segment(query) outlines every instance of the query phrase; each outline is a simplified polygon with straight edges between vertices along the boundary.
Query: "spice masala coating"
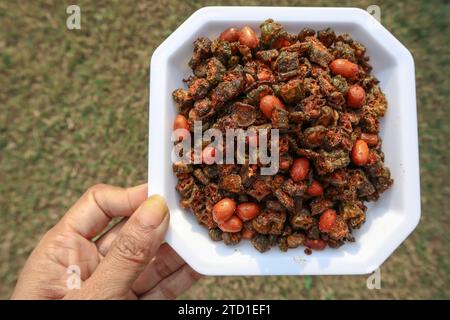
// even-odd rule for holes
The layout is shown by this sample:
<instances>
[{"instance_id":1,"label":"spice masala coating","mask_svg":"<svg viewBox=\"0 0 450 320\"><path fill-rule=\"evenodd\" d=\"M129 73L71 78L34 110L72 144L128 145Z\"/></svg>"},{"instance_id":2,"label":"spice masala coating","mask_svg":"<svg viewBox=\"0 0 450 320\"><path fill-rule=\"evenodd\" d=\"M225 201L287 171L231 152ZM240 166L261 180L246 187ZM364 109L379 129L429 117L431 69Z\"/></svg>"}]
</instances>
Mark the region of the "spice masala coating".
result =
<instances>
[{"instance_id":1,"label":"spice masala coating","mask_svg":"<svg viewBox=\"0 0 450 320\"><path fill-rule=\"evenodd\" d=\"M352 230L359 228L365 222L367 208L364 201L376 201L393 183L389 170L384 164L379 122L387 111L387 101L379 86L378 80L372 76L365 47L347 34L338 35L330 28L318 31L306 28L295 34L287 33L281 24L269 19L260 24L260 37L250 27L226 29L217 39L199 38L194 42L193 56L188 63L194 74L184 81L187 87L175 90L172 95L179 111L174 123L174 129L184 128L192 132L194 121L202 121L203 129L214 128L225 132L228 128L255 129L262 128L279 130L279 171L272 175L260 175L261 164L227 164L205 163L197 164L173 163L173 170L178 180L176 188L180 195L182 207L191 209L198 221L207 228L212 241L222 241L227 245L235 245L244 239L249 240L258 251L264 252L277 245L281 251L305 246L305 252L339 247L347 241L353 242ZM206 147L202 151L203 158L215 155L216 150ZM249 138L245 143L259 143Z\"/></svg>"}]
</instances>

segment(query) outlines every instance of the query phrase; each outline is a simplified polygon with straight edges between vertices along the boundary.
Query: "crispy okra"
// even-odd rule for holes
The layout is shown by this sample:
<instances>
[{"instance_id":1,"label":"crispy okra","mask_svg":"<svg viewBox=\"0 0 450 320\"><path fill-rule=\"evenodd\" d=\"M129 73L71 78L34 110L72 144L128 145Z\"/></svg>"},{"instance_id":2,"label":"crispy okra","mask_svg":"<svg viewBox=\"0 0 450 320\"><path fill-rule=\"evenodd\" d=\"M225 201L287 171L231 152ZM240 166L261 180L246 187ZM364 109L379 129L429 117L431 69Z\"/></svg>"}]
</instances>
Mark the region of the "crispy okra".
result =
<instances>
[{"instance_id":1,"label":"crispy okra","mask_svg":"<svg viewBox=\"0 0 450 320\"><path fill-rule=\"evenodd\" d=\"M262 175L262 162L249 163L249 150L234 164L208 163L204 156L230 152L221 145L211 149L203 143L202 162L191 164L179 162L173 164L173 170L178 181L176 188L181 197L181 205L192 210L198 222L206 227L212 240L234 245L249 239L257 251L264 252L277 245L281 251L305 246L307 251L324 249L327 245L334 248L355 240L351 231L360 227L366 219L366 201L376 201L393 183L389 169L385 166L380 134L380 119L387 111L387 100L371 70L364 46L346 34L337 34L330 28L317 31L307 27L293 34L271 18L260 24L260 36L248 26L240 30L233 28L227 29L215 39L199 38L193 43L193 54L188 64L192 70L192 76L184 80L186 87L177 89L172 93L178 113L173 129L185 128L192 133L194 121L202 120L203 131L209 128L219 129L225 138L226 129L278 129L280 137L278 147L279 165L274 175ZM261 142L257 133L245 139L245 146L258 146Z\"/></svg>"}]
</instances>

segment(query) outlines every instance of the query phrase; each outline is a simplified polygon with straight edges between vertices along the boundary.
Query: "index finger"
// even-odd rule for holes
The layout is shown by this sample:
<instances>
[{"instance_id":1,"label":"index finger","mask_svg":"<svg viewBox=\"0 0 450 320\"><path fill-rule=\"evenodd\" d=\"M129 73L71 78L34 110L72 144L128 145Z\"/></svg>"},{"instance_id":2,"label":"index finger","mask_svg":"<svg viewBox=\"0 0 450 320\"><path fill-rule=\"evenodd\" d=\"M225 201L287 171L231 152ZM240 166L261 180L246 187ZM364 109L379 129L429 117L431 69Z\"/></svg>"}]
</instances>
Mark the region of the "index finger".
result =
<instances>
[{"instance_id":1,"label":"index finger","mask_svg":"<svg viewBox=\"0 0 450 320\"><path fill-rule=\"evenodd\" d=\"M103 184L98 184L88 189L82 196L69 210L58 224L60 227L65 228L78 233L84 237L90 239L99 234L108 224L113 217L129 217L147 198L147 184L143 184L135 187L124 188Z\"/></svg>"}]
</instances>

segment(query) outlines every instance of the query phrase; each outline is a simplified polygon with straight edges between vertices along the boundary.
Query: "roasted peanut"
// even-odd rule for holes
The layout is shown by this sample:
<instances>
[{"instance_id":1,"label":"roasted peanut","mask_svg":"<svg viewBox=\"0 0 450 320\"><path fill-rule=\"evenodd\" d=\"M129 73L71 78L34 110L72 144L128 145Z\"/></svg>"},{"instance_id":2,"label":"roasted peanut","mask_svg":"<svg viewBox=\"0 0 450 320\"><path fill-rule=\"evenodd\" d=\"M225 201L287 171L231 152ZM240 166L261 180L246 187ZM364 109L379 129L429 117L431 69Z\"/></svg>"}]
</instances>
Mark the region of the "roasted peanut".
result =
<instances>
[{"instance_id":1,"label":"roasted peanut","mask_svg":"<svg viewBox=\"0 0 450 320\"><path fill-rule=\"evenodd\" d=\"M218 224L218 227L224 232L236 233L241 231L243 227L243 223L241 219L235 215L233 215L227 220Z\"/></svg>"},{"instance_id":2,"label":"roasted peanut","mask_svg":"<svg viewBox=\"0 0 450 320\"><path fill-rule=\"evenodd\" d=\"M175 119L173 123L173 130L182 129L188 130L186 131L182 131L178 133L178 141L182 141L188 134L189 136L189 125L188 121L184 115L178 114Z\"/></svg>"},{"instance_id":3,"label":"roasted peanut","mask_svg":"<svg viewBox=\"0 0 450 320\"><path fill-rule=\"evenodd\" d=\"M366 164L368 160L369 154L369 149L367 144L364 140L360 139L355 142L351 152L351 157L352 161L355 165L362 166Z\"/></svg>"},{"instance_id":4,"label":"roasted peanut","mask_svg":"<svg viewBox=\"0 0 450 320\"><path fill-rule=\"evenodd\" d=\"M219 37L220 40L231 42L235 42L239 40L239 35L240 33L238 29L234 28L229 28L221 33Z\"/></svg>"},{"instance_id":5,"label":"roasted peanut","mask_svg":"<svg viewBox=\"0 0 450 320\"><path fill-rule=\"evenodd\" d=\"M243 221L247 221L252 219L256 217L260 212L260 207L258 204L250 202L244 202L246 203L242 203L237 206L237 214Z\"/></svg>"},{"instance_id":6,"label":"roasted peanut","mask_svg":"<svg viewBox=\"0 0 450 320\"><path fill-rule=\"evenodd\" d=\"M319 230L322 232L329 232L335 222L337 217L336 212L336 211L332 209L328 209L323 213L322 214L319 220Z\"/></svg>"},{"instance_id":7,"label":"roasted peanut","mask_svg":"<svg viewBox=\"0 0 450 320\"><path fill-rule=\"evenodd\" d=\"M179 129L184 129L189 130L189 126L188 121L184 115L178 114L175 119L173 124L173 128L174 130Z\"/></svg>"},{"instance_id":8,"label":"roasted peanut","mask_svg":"<svg viewBox=\"0 0 450 320\"><path fill-rule=\"evenodd\" d=\"M306 189L306 193L311 196L313 197L322 196L324 192L322 185L316 180L313 180L310 186Z\"/></svg>"},{"instance_id":9,"label":"roasted peanut","mask_svg":"<svg viewBox=\"0 0 450 320\"><path fill-rule=\"evenodd\" d=\"M290 171L290 175L293 181L297 182L302 180L307 176L310 166L309 160L305 158L297 158L299 159L295 159L291 167Z\"/></svg>"},{"instance_id":10,"label":"roasted peanut","mask_svg":"<svg viewBox=\"0 0 450 320\"><path fill-rule=\"evenodd\" d=\"M329 66L331 71L335 74L337 74L347 78L351 78L355 76L357 74L358 70L358 65L357 65L346 59L336 59L331 62Z\"/></svg>"},{"instance_id":11,"label":"roasted peanut","mask_svg":"<svg viewBox=\"0 0 450 320\"><path fill-rule=\"evenodd\" d=\"M234 213L236 209L236 202L232 199L228 198L224 198L218 202L214 205L212 210L213 220L217 223L221 223L226 221L231 218L231 217Z\"/></svg>"},{"instance_id":12,"label":"roasted peanut","mask_svg":"<svg viewBox=\"0 0 450 320\"><path fill-rule=\"evenodd\" d=\"M350 107L355 108L360 108L364 105L365 99L365 93L364 89L360 86L356 84L349 88L347 95L347 103Z\"/></svg>"},{"instance_id":13,"label":"roasted peanut","mask_svg":"<svg viewBox=\"0 0 450 320\"><path fill-rule=\"evenodd\" d=\"M275 108L285 109L285 108L282 102L276 96L270 95L265 95L261 100L259 106L261 111L267 118L271 118L272 112Z\"/></svg>"},{"instance_id":14,"label":"roasted peanut","mask_svg":"<svg viewBox=\"0 0 450 320\"><path fill-rule=\"evenodd\" d=\"M320 239L315 240L307 238L304 243L304 245L308 248L315 250L324 250L327 245L327 244L324 240Z\"/></svg>"},{"instance_id":15,"label":"roasted peanut","mask_svg":"<svg viewBox=\"0 0 450 320\"><path fill-rule=\"evenodd\" d=\"M213 147L208 146L204 148L202 152L202 162L206 164L213 164L215 161L216 153L216 149Z\"/></svg>"},{"instance_id":16,"label":"roasted peanut","mask_svg":"<svg viewBox=\"0 0 450 320\"><path fill-rule=\"evenodd\" d=\"M240 30L239 35L239 40L240 44L245 45L251 49L255 49L258 46L259 40L256 34L252 28L248 26L245 26Z\"/></svg>"}]
</instances>

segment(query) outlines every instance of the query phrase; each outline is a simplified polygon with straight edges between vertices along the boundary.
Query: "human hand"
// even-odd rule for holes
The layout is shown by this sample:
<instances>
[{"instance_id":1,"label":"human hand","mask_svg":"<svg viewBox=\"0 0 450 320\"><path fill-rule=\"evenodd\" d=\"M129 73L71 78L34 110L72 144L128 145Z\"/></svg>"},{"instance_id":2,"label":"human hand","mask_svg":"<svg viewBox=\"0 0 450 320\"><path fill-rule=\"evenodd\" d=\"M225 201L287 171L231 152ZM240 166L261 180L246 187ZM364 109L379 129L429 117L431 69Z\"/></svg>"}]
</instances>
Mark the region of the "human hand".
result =
<instances>
[{"instance_id":1,"label":"human hand","mask_svg":"<svg viewBox=\"0 0 450 320\"><path fill-rule=\"evenodd\" d=\"M199 279L200 275L183 261L168 244L163 243L165 234L169 224L169 216L168 209L163 198L159 196L152 196L147 199L147 184L125 189L107 185L97 185L91 188L73 205L62 219L44 235L28 259L22 271L11 299L174 299ZM69 277L73 277L70 271L70 265L79 267L81 282L80 289L71 289L68 285ZM94 242L92 239L100 234L114 217L126 217Z\"/></svg>"}]
</instances>

